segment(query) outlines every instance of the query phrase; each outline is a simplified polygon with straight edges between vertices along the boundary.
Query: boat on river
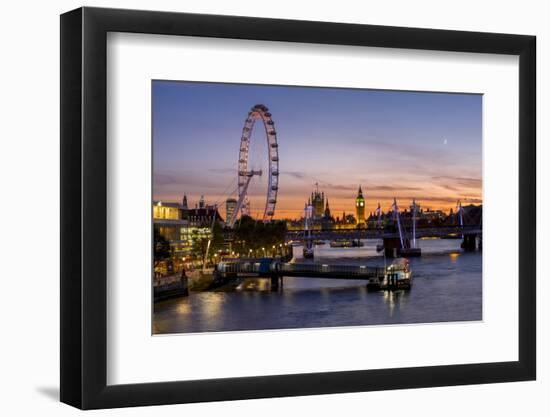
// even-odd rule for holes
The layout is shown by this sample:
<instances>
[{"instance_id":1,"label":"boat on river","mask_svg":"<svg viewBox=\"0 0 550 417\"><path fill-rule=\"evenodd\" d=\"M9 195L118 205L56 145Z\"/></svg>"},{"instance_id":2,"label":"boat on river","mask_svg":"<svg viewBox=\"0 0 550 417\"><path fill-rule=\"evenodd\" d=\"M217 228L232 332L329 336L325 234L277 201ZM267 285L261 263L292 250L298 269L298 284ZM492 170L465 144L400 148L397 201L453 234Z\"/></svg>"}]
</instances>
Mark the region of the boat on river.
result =
<instances>
[{"instance_id":1,"label":"boat on river","mask_svg":"<svg viewBox=\"0 0 550 417\"><path fill-rule=\"evenodd\" d=\"M409 260L405 258L398 258L393 261L392 264L385 268L384 275L370 278L366 288L372 290L410 290L412 286L412 273Z\"/></svg>"},{"instance_id":2,"label":"boat on river","mask_svg":"<svg viewBox=\"0 0 550 417\"><path fill-rule=\"evenodd\" d=\"M344 238L340 239L336 239L330 242L330 247L335 248L342 248L361 247L365 244L358 239L347 239Z\"/></svg>"}]
</instances>

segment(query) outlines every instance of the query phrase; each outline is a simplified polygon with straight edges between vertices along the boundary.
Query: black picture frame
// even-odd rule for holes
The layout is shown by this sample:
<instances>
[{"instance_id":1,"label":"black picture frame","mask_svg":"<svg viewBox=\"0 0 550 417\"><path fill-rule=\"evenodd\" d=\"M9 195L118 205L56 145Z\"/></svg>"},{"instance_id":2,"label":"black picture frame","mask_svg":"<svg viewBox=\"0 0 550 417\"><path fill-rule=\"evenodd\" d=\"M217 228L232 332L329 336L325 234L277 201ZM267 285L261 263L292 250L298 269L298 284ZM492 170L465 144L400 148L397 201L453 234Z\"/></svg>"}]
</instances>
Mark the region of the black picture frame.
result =
<instances>
[{"instance_id":1,"label":"black picture frame","mask_svg":"<svg viewBox=\"0 0 550 417\"><path fill-rule=\"evenodd\" d=\"M536 125L536 38L532 36L271 19L95 8L84 7L61 15L61 362L61 401L81 409L89 409L320 394L532 380L536 378ZM106 49L108 32L122 32L328 44L517 55L519 59L519 309L519 361L506 362L299 374L107 386L107 278L106 274L107 212L107 172Z\"/></svg>"}]
</instances>

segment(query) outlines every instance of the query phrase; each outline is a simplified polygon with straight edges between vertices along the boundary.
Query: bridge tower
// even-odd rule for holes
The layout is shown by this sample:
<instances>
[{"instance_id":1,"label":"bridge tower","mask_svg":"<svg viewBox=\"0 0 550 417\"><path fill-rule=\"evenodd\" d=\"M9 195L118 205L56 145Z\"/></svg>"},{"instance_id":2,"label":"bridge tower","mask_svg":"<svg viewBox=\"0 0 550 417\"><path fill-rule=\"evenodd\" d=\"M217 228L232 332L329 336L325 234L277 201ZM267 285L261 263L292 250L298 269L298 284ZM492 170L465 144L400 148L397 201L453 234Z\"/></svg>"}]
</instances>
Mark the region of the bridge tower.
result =
<instances>
[{"instance_id":1,"label":"bridge tower","mask_svg":"<svg viewBox=\"0 0 550 417\"><path fill-rule=\"evenodd\" d=\"M366 226L365 217L365 199L364 199L361 186L359 186L358 192L355 203L356 209L357 228L363 228Z\"/></svg>"},{"instance_id":2,"label":"bridge tower","mask_svg":"<svg viewBox=\"0 0 550 417\"><path fill-rule=\"evenodd\" d=\"M463 240L461 246L465 251L475 251L478 244L478 238L477 234L464 233L465 213L464 209L460 200L457 203L456 213L458 216L458 220L459 226L462 231L462 238ZM481 236L479 236L479 247L481 250Z\"/></svg>"},{"instance_id":3,"label":"bridge tower","mask_svg":"<svg viewBox=\"0 0 550 417\"><path fill-rule=\"evenodd\" d=\"M375 211L376 216L377 214L377 218L376 227L379 229L381 229L382 225L381 220L381 207L379 202L378 201L378 205Z\"/></svg>"},{"instance_id":4,"label":"bridge tower","mask_svg":"<svg viewBox=\"0 0 550 417\"><path fill-rule=\"evenodd\" d=\"M304 229L303 252L303 257L310 259L314 257L313 239L311 233L311 221L313 216L313 212L314 208L308 201L304 208Z\"/></svg>"},{"instance_id":5,"label":"bridge tower","mask_svg":"<svg viewBox=\"0 0 550 417\"><path fill-rule=\"evenodd\" d=\"M417 204L415 199L413 197L413 201L411 206L412 220L412 248L417 248L416 235L416 227L417 215L419 207L419 205Z\"/></svg>"}]
</instances>

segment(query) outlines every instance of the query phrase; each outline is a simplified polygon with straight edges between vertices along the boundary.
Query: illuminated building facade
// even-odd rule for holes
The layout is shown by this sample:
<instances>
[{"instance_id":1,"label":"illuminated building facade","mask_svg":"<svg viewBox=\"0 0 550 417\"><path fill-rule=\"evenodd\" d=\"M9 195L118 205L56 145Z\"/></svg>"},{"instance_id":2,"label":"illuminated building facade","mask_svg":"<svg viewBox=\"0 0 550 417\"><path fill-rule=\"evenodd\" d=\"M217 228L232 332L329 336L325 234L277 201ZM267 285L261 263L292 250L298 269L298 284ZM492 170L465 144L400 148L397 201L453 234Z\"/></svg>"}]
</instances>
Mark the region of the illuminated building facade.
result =
<instances>
[{"instance_id":1,"label":"illuminated building facade","mask_svg":"<svg viewBox=\"0 0 550 417\"><path fill-rule=\"evenodd\" d=\"M311 193L310 199L308 203L313 207L313 220L319 220L323 217L325 210L325 199L324 192L320 192L317 183L316 186L316 190Z\"/></svg>"},{"instance_id":2,"label":"illuminated building facade","mask_svg":"<svg viewBox=\"0 0 550 417\"><path fill-rule=\"evenodd\" d=\"M237 200L233 198L228 198L226 201L226 225L229 225L229 223L237 207Z\"/></svg>"},{"instance_id":3,"label":"illuminated building facade","mask_svg":"<svg viewBox=\"0 0 550 417\"><path fill-rule=\"evenodd\" d=\"M212 227L216 221L222 223L224 222L217 208L217 206L213 205L207 205L204 200L202 195L199 203L193 208L182 209L182 217L189 222L189 226L194 227Z\"/></svg>"},{"instance_id":4,"label":"illuminated building facade","mask_svg":"<svg viewBox=\"0 0 550 417\"><path fill-rule=\"evenodd\" d=\"M163 275L172 273L179 270L183 259L187 251L186 245L182 238L181 231L187 229L188 223L182 217L182 205L174 202L167 202L155 201L153 204L153 223L155 240L154 244L156 245L158 239L163 239L169 244L170 259L166 259L160 262L155 261L155 273Z\"/></svg>"},{"instance_id":5,"label":"illuminated building facade","mask_svg":"<svg viewBox=\"0 0 550 417\"><path fill-rule=\"evenodd\" d=\"M320 192L317 186L315 191L311 193L305 206L311 205L313 209L312 221L309 223L309 227L313 230L347 229L356 229L356 224L355 217L351 214L346 215L344 211L341 217L334 217L331 211L328 197L325 196L324 192ZM304 226L304 218L293 220L287 220L287 230L291 231L302 230Z\"/></svg>"},{"instance_id":6,"label":"illuminated building facade","mask_svg":"<svg viewBox=\"0 0 550 417\"><path fill-rule=\"evenodd\" d=\"M155 272L162 274L177 272L183 267L184 263L202 262L196 250L200 241L212 239L212 229L214 222L224 223L216 207L205 204L203 196L195 208L188 209L187 196L183 196L182 203L158 201L153 201L153 225L155 234L168 242L170 249L170 259L155 266Z\"/></svg>"}]
</instances>

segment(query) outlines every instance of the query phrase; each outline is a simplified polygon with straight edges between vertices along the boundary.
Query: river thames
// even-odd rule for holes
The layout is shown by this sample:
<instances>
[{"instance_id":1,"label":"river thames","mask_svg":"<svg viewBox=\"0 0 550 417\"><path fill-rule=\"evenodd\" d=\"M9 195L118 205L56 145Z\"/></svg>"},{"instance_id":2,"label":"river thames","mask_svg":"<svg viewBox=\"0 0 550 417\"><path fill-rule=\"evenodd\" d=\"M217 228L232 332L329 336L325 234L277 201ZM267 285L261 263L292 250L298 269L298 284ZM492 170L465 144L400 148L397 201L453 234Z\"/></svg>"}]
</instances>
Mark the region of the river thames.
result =
<instances>
[{"instance_id":1,"label":"river thames","mask_svg":"<svg viewBox=\"0 0 550 417\"><path fill-rule=\"evenodd\" d=\"M410 291L390 291L368 292L363 281L301 278L285 277L282 289L277 292L266 290L269 286L267 280L248 280L236 290L227 292L191 292L190 296L155 303L153 317L153 334L305 328L444 322L455 321L476 321L482 319L482 251L464 252L460 247L461 239L428 239L418 241L422 251L422 257L410 259L413 276L413 285ZM384 266L384 257L376 253L376 245L380 240L364 240L364 247L357 248L331 249L328 243L315 247L315 263L321 263ZM302 246L294 247L295 262L309 262L301 258Z\"/></svg>"}]
</instances>

